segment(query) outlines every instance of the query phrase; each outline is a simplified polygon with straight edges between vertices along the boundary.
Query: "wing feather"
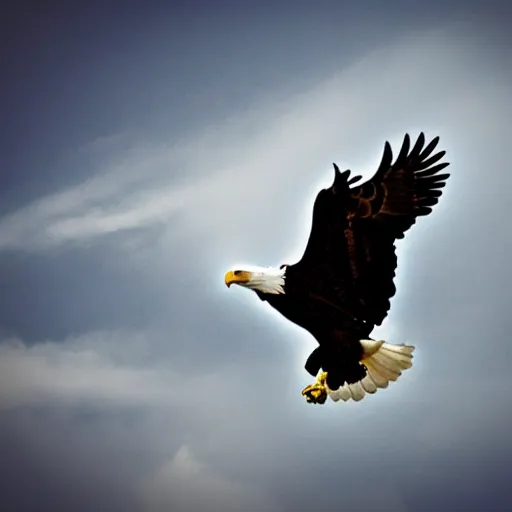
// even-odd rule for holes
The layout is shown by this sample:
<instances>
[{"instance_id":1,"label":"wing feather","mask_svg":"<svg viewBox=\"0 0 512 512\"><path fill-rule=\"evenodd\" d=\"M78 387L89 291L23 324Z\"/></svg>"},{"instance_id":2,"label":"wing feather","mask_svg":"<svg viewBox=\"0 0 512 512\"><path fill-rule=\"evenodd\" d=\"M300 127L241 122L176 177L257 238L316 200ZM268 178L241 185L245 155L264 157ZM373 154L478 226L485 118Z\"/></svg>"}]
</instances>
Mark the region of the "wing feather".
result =
<instances>
[{"instance_id":1,"label":"wing feather","mask_svg":"<svg viewBox=\"0 0 512 512\"><path fill-rule=\"evenodd\" d=\"M360 180L360 176L350 178L350 171L340 172L335 163L335 177L332 187L319 191L313 209L313 221L309 239L302 258L298 263L290 266L287 272L291 279L289 285L292 289L298 276L315 295L350 313L354 317L379 326L390 308L390 299L396 292L394 281L396 266L395 241L404 237L405 232L415 223L417 217L430 214L441 196L449 174L438 174L450 164L438 162L446 155L445 151L434 152L439 142L439 137L435 137L425 146L425 135L420 133L412 148L410 137L406 134L397 157L394 161L391 145L386 140L380 163L373 178L359 185L349 186Z\"/></svg>"}]
</instances>

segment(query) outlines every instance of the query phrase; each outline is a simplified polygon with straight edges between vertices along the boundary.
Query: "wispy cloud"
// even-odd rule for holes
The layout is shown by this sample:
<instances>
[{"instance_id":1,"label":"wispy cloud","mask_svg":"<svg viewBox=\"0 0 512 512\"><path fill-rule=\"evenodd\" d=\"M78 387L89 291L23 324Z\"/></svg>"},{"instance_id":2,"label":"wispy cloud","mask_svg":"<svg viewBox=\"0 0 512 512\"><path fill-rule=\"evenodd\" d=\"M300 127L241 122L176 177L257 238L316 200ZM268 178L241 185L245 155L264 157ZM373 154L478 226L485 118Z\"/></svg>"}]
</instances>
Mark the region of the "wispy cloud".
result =
<instances>
[{"instance_id":1,"label":"wispy cloud","mask_svg":"<svg viewBox=\"0 0 512 512\"><path fill-rule=\"evenodd\" d=\"M189 137L171 146L137 147L109 160L103 170L86 182L43 198L3 218L0 222L0 249L41 250L64 244L89 240L111 233L164 224L178 213L185 221L182 227L206 233L215 227L217 237L221 232L220 226L230 222L234 229L257 222L265 224L278 214L291 221L304 209L282 212L279 207L297 194L311 198L319 186L329 183L331 160L371 175L380 156L384 137L397 144L405 131L426 130L428 135L442 135L444 147L452 148L457 129L472 130L467 124L470 113L463 106L479 104L490 84L472 80L477 75L467 60L474 49L458 44L442 31L436 31L378 51L301 94L268 99L259 106L218 125L207 127L202 134ZM484 100L498 106L499 98L493 95ZM309 220L309 210L303 221Z\"/></svg>"}]
</instances>

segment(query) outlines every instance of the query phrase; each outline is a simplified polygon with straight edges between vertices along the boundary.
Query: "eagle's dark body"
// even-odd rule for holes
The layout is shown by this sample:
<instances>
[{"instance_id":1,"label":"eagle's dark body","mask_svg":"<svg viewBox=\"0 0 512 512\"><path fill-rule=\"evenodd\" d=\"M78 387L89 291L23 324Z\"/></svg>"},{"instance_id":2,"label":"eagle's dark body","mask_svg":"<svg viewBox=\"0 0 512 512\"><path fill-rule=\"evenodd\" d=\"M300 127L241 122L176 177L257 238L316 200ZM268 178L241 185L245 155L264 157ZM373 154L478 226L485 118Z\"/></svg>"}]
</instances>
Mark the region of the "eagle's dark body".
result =
<instances>
[{"instance_id":1,"label":"eagle's dark body","mask_svg":"<svg viewBox=\"0 0 512 512\"><path fill-rule=\"evenodd\" d=\"M351 384L363 379L367 368L361 363L362 349L359 339L368 339L374 327L380 325L388 313L391 299L396 292L394 280L397 263L395 244L415 222L417 217L429 215L441 195L449 174L439 174L449 163L438 163L446 152L433 153L439 141L438 136L425 146L425 136L421 133L412 149L409 136L405 136L400 152L394 162L390 145L386 142L381 162L373 178L361 185L354 185L361 177L350 178L350 171L340 172L335 164L335 178L331 187L320 191L315 200L311 232L303 257L299 262L286 266L284 294L256 293L287 318L310 332L320 344L306 362L306 370L315 376L321 368L328 373L327 382L330 389L336 389L345 383Z\"/></svg>"}]
</instances>

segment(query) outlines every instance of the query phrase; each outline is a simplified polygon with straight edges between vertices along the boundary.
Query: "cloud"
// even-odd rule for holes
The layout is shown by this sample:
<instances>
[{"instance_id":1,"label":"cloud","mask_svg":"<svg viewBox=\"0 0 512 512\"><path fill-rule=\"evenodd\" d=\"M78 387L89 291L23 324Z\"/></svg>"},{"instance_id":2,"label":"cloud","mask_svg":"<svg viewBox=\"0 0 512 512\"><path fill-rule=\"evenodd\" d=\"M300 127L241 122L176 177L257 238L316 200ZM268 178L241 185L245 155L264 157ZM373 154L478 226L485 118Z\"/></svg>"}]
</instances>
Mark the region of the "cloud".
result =
<instances>
[{"instance_id":1,"label":"cloud","mask_svg":"<svg viewBox=\"0 0 512 512\"><path fill-rule=\"evenodd\" d=\"M159 346L161 336L148 328L145 332L103 331L68 338L58 341L44 341L29 345L16 338L0 340L0 412L34 406L91 406L105 409L150 410L173 411L187 409L191 402L197 407L187 419L188 424L200 422L205 415L220 422L224 414L234 406L250 408L253 397L263 394L273 395L274 385L271 381L262 381L255 387L251 375L257 380L263 371L279 373L279 360L272 364L266 360L242 359L230 353L223 361L210 359L197 371L192 371L173 355L180 345L187 345L187 333L183 334L165 353Z\"/></svg>"},{"instance_id":2,"label":"cloud","mask_svg":"<svg viewBox=\"0 0 512 512\"><path fill-rule=\"evenodd\" d=\"M169 369L151 367L119 360L111 355L114 347L125 354L130 347L136 347L146 341L144 336L116 332L110 333L102 332L56 342L42 342L29 347L19 340L3 341L0 345L0 410L27 405L93 403L99 405L147 406L170 403L176 398L173 394L174 385L179 381L179 376Z\"/></svg>"},{"instance_id":3,"label":"cloud","mask_svg":"<svg viewBox=\"0 0 512 512\"><path fill-rule=\"evenodd\" d=\"M280 509L267 497L249 486L231 481L216 472L196 459L188 446L182 445L171 460L158 470L148 481L143 483L141 492L145 510L149 512L158 512L172 510L176 512L183 512L203 510L217 510L237 512L241 510L269 512L276 512Z\"/></svg>"},{"instance_id":4,"label":"cloud","mask_svg":"<svg viewBox=\"0 0 512 512\"><path fill-rule=\"evenodd\" d=\"M177 215L181 220L179 227L173 225L169 237L208 235L230 240L229 230L250 232L278 217L281 221L268 236L267 244L276 243L288 234L286 242L307 236L304 230L297 231L297 215L306 226L310 217L309 208L294 208L291 199L300 195L302 205L311 202L319 186L328 184L331 178L330 163L334 160L370 176L376 167L385 137L398 144L405 131L426 130L429 136L441 134L444 148L453 149L457 139L456 132L463 128L467 136L471 136L470 119L488 115L489 109L498 108L506 91L495 85L493 94L488 94L493 84L482 79L481 74L471 68L471 59L479 59L471 44L463 45L445 30L437 30L418 36L409 36L397 44L377 51L302 93L275 95L242 114L236 114L223 123L205 128L203 133L166 145L137 145L118 156L107 159L104 169L86 182L41 199L3 218L0 223L0 249L42 250L70 243L86 242L113 233L164 224Z\"/></svg>"}]
</instances>

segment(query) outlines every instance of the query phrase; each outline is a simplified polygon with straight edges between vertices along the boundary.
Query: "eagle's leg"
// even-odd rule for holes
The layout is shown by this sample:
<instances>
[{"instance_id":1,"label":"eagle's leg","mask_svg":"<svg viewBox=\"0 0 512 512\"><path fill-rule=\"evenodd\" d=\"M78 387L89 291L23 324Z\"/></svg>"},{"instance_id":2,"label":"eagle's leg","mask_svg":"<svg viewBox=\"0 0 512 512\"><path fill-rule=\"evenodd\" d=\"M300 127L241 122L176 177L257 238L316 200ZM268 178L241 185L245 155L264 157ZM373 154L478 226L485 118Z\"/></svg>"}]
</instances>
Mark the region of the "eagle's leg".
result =
<instances>
[{"instance_id":1,"label":"eagle's leg","mask_svg":"<svg viewBox=\"0 0 512 512\"><path fill-rule=\"evenodd\" d=\"M313 403L324 404L327 398L327 392L325 384L327 376L327 372L320 372L317 378L316 382L308 386L302 391L302 395L306 397L306 401L309 403Z\"/></svg>"}]
</instances>

